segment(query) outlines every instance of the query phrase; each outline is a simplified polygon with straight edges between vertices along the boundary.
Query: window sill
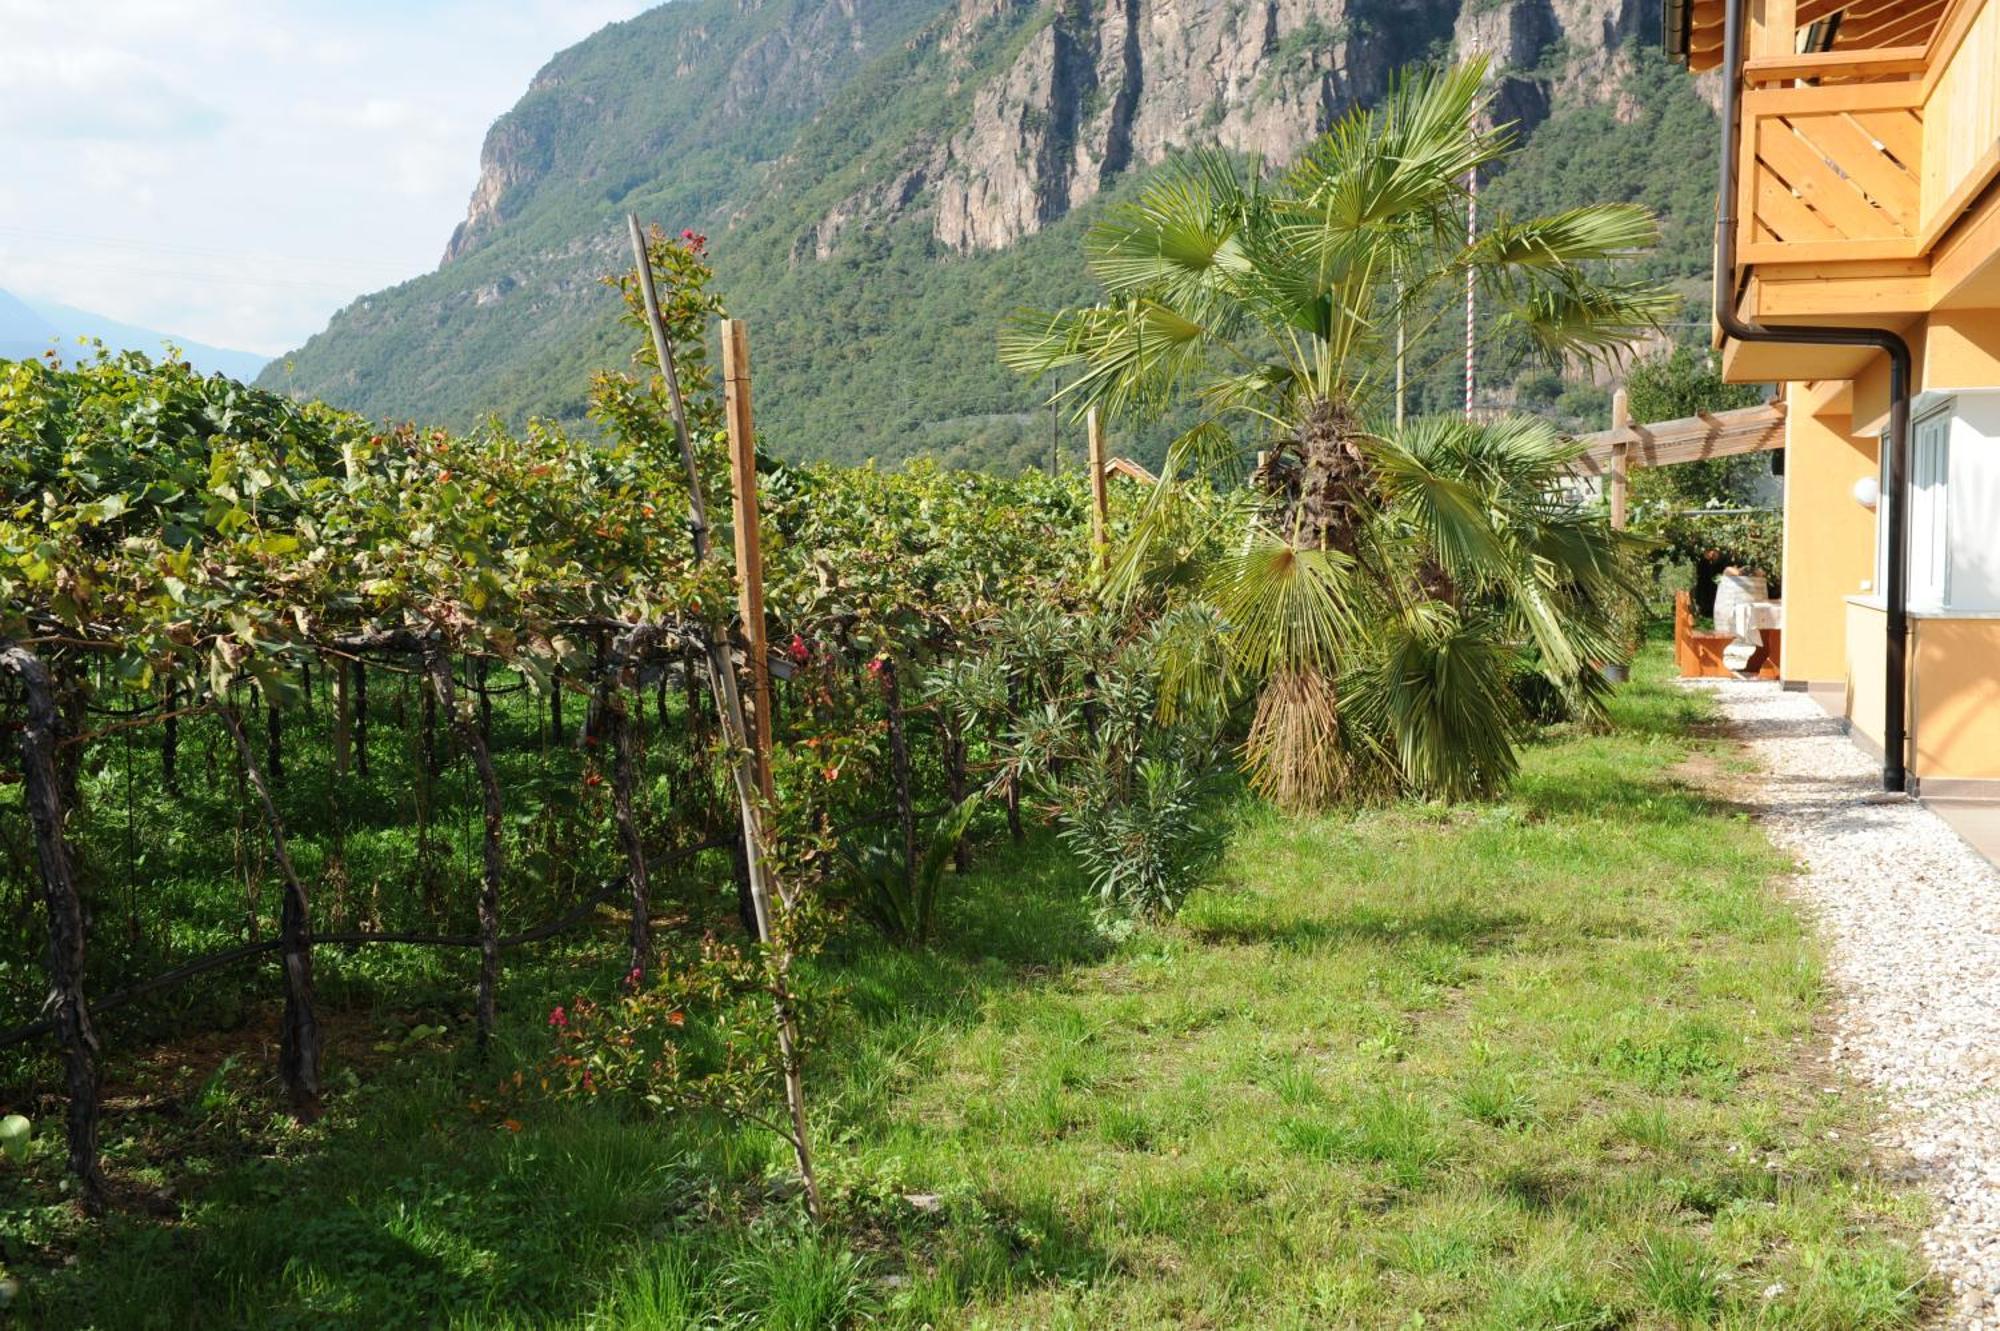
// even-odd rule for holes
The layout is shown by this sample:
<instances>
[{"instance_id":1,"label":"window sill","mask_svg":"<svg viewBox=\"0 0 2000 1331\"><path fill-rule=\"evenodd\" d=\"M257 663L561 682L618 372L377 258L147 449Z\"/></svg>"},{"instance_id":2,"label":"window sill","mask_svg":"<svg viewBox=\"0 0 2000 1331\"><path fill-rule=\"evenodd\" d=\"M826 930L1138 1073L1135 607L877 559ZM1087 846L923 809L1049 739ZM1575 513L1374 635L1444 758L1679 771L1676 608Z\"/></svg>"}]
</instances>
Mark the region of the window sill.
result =
<instances>
[{"instance_id":1,"label":"window sill","mask_svg":"<svg viewBox=\"0 0 2000 1331\"><path fill-rule=\"evenodd\" d=\"M2000 609L1978 609L1932 606L1928 607L1910 606L1906 613L1911 620L1965 621L2000 620ZM1852 595L1843 599L1851 606L1886 613L1886 603L1881 597L1870 595Z\"/></svg>"}]
</instances>

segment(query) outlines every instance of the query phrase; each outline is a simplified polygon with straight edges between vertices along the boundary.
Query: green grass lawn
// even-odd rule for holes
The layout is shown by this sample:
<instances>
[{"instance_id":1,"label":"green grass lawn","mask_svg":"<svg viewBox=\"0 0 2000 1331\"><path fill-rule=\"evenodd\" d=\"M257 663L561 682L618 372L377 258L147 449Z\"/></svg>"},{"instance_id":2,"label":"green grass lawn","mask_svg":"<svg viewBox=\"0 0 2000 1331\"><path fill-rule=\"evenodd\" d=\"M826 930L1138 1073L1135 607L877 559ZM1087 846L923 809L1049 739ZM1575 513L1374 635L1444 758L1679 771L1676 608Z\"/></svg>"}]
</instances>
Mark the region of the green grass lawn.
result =
<instances>
[{"instance_id":1,"label":"green grass lawn","mask_svg":"<svg viewBox=\"0 0 2000 1331\"><path fill-rule=\"evenodd\" d=\"M505 1052L485 1067L447 1038L392 1056L363 1051L406 1016L371 1008L338 1020L329 1118L308 1130L287 1126L257 1050L217 1072L218 1044L113 1065L123 1096L106 1129L115 1170L174 1189L176 1216L125 1215L82 1230L54 1193L59 1153L45 1141L29 1178L0 1169L0 1220L25 1325L119 1327L1066 1327L1869 1328L1915 1326L1926 1290L1909 1242L1923 1209L1870 1168L1867 1100L1828 1080L1812 1025L1825 997L1816 944L1777 890L1786 866L1753 824L1684 784L1684 763L1733 760L1697 737L1705 703L1646 677L1620 694L1612 732L1561 734L1532 749L1513 795L1492 806L1409 806L1307 820L1249 811L1219 875L1174 923L1111 945L1094 934L1077 872L1052 838L993 852L953 892L936 951L914 955L844 934L821 964L847 995L835 1032L808 1069L833 1222L810 1233L783 1185L789 1152L761 1131L651 1119L608 1105L526 1104L515 1132L466 1105L514 1065L544 1052L548 1003L614 979L615 949L547 953L508 971Z\"/></svg>"}]
</instances>

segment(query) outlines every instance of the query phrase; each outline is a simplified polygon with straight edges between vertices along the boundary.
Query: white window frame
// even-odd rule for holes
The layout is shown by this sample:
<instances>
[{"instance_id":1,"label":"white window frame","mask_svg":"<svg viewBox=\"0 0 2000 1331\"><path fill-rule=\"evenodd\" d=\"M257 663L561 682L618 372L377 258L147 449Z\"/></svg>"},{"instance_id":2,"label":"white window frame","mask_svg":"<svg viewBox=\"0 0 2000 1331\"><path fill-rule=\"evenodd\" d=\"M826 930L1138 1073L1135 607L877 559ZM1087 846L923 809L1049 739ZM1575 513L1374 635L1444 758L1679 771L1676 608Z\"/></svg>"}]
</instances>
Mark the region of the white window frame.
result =
<instances>
[{"instance_id":1,"label":"white window frame","mask_svg":"<svg viewBox=\"0 0 2000 1331\"><path fill-rule=\"evenodd\" d=\"M1949 401L1917 418L1912 424L1910 529L1909 534L1909 603L1918 608L1943 609L1951 605L1950 457L1956 402Z\"/></svg>"},{"instance_id":2,"label":"white window frame","mask_svg":"<svg viewBox=\"0 0 2000 1331\"><path fill-rule=\"evenodd\" d=\"M1951 555L1950 496L1951 440L1957 415L1955 397L1930 404L1912 418L1907 545L1907 604L1913 609L1937 611L1951 607ZM1891 496L1886 474L1890 437L1885 429L1878 450L1878 495L1875 587L1878 595L1888 595L1888 527Z\"/></svg>"}]
</instances>

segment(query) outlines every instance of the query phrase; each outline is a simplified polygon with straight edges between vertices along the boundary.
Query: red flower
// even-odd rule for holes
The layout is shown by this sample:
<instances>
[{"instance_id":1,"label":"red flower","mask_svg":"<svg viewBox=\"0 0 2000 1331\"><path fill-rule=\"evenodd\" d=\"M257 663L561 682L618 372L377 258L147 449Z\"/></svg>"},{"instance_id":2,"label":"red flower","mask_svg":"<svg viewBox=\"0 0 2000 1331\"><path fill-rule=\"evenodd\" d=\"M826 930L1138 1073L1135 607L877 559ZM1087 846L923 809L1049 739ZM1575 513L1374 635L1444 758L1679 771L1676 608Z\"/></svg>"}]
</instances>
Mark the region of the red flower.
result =
<instances>
[{"instance_id":1,"label":"red flower","mask_svg":"<svg viewBox=\"0 0 2000 1331\"><path fill-rule=\"evenodd\" d=\"M804 665L810 658L810 648L801 635L794 633L789 649L789 655L794 662Z\"/></svg>"},{"instance_id":2,"label":"red flower","mask_svg":"<svg viewBox=\"0 0 2000 1331\"><path fill-rule=\"evenodd\" d=\"M555 1028L566 1028L568 1024L568 1019L564 1009L560 1004L552 1009L548 1019L548 1024Z\"/></svg>"},{"instance_id":3,"label":"red flower","mask_svg":"<svg viewBox=\"0 0 2000 1331\"><path fill-rule=\"evenodd\" d=\"M625 982L628 988L637 989L643 980L643 970L641 966L634 965L625 978Z\"/></svg>"},{"instance_id":4,"label":"red flower","mask_svg":"<svg viewBox=\"0 0 2000 1331\"><path fill-rule=\"evenodd\" d=\"M879 677L887 666L886 658L878 657L867 662L866 668L870 674Z\"/></svg>"}]
</instances>

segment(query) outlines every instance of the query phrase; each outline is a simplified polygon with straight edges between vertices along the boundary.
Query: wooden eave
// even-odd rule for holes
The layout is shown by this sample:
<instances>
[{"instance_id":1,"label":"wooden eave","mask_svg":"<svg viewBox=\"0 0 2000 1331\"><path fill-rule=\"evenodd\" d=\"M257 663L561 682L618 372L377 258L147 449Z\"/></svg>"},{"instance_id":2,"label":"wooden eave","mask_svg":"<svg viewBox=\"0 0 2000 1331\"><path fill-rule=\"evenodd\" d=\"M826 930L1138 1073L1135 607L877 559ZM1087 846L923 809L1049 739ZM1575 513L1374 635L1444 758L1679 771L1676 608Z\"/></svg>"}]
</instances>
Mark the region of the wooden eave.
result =
<instances>
[{"instance_id":1,"label":"wooden eave","mask_svg":"<svg viewBox=\"0 0 2000 1331\"><path fill-rule=\"evenodd\" d=\"M1795 21L1801 28L1839 16L1829 52L1836 55L1888 48L1923 48L1929 43L1954 0L1797 0ZM1665 30L1669 54L1695 72L1705 72L1720 67L1723 41L1724 0L1665 0Z\"/></svg>"}]
</instances>

